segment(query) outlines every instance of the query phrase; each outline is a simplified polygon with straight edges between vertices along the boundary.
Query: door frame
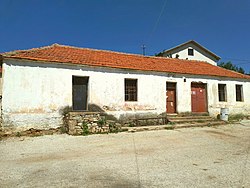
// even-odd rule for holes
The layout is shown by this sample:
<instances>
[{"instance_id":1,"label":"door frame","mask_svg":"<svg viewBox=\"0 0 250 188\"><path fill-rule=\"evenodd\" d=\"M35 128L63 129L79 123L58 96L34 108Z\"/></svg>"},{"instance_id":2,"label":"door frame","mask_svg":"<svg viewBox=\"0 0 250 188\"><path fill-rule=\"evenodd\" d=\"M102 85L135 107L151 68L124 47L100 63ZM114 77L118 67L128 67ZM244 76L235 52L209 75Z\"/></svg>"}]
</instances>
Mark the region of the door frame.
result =
<instances>
[{"instance_id":1,"label":"door frame","mask_svg":"<svg viewBox=\"0 0 250 188\"><path fill-rule=\"evenodd\" d=\"M84 111L84 112L88 111L89 107L89 91L90 93L89 88L89 76L82 76L82 75L80 76L76 75L72 75L72 81L71 79L72 86L72 110L74 111L79 111L77 112ZM74 109L74 105L73 104L74 104L73 100L74 100L73 96L74 98L73 91L73 79L74 77L83 78L87 78L87 89L86 96L87 94L86 99L86 110L76 110Z\"/></svg>"},{"instance_id":2,"label":"door frame","mask_svg":"<svg viewBox=\"0 0 250 188\"><path fill-rule=\"evenodd\" d=\"M166 112L167 113L172 114L168 112L167 111L167 94L168 88L167 84L170 83L171 84L175 84L175 112L173 113L177 113L177 82L173 81L166 81L166 84L165 97L166 106L165 104Z\"/></svg>"},{"instance_id":3,"label":"door frame","mask_svg":"<svg viewBox=\"0 0 250 188\"><path fill-rule=\"evenodd\" d=\"M204 113L208 113L208 94L207 87L207 83L199 82L191 82L190 88L191 90L191 96L190 94L191 100L191 112L194 113L202 113L200 114ZM200 85L204 85L205 87L204 86L205 92L205 111L203 112L193 112L192 109L193 102L192 101L192 84Z\"/></svg>"}]
</instances>

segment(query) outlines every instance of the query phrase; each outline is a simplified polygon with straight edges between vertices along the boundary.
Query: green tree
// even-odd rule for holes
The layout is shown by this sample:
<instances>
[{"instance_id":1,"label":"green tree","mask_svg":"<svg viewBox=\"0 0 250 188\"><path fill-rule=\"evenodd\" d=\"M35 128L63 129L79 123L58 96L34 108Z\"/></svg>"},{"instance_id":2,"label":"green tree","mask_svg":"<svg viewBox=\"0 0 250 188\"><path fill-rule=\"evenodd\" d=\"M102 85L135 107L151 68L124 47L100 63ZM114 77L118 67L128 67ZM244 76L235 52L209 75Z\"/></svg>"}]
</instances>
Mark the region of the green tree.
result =
<instances>
[{"instance_id":1,"label":"green tree","mask_svg":"<svg viewBox=\"0 0 250 188\"><path fill-rule=\"evenodd\" d=\"M218 66L222 67L226 69L232 70L240 73L245 74L245 70L241 67L239 67L235 65L230 61L228 62L222 62L218 63Z\"/></svg>"}]
</instances>

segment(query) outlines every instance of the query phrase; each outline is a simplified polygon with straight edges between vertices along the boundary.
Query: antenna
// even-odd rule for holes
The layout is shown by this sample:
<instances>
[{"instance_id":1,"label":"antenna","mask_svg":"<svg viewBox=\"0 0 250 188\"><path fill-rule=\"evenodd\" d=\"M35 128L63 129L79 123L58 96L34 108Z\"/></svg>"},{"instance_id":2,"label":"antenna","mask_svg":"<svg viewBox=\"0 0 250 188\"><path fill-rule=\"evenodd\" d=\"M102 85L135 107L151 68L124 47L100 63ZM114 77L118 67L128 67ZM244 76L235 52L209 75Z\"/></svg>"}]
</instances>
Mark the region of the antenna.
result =
<instances>
[{"instance_id":1,"label":"antenna","mask_svg":"<svg viewBox=\"0 0 250 188\"><path fill-rule=\"evenodd\" d=\"M143 56L145 56L145 51L146 47L144 43L141 47L143 51Z\"/></svg>"}]
</instances>

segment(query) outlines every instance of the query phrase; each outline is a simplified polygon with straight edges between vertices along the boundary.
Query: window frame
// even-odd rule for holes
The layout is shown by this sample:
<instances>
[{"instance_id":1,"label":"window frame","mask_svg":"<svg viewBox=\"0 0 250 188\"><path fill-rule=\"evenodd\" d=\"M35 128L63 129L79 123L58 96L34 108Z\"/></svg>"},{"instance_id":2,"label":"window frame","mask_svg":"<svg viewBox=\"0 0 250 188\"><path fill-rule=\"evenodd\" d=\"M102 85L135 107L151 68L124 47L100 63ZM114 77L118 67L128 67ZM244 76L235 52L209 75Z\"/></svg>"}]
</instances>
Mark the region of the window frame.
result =
<instances>
[{"instance_id":1,"label":"window frame","mask_svg":"<svg viewBox=\"0 0 250 188\"><path fill-rule=\"evenodd\" d=\"M244 101L243 90L243 85L241 84L236 84L235 87L236 101L237 102L243 102ZM237 87L240 87L238 91Z\"/></svg>"},{"instance_id":2,"label":"window frame","mask_svg":"<svg viewBox=\"0 0 250 188\"><path fill-rule=\"evenodd\" d=\"M227 88L226 84L218 84L218 98L219 102L227 102ZM224 88L219 88L222 87Z\"/></svg>"},{"instance_id":3,"label":"window frame","mask_svg":"<svg viewBox=\"0 0 250 188\"><path fill-rule=\"evenodd\" d=\"M130 78L125 78L124 81L124 101L127 102L137 102L138 100L138 79ZM133 82L135 83L132 83Z\"/></svg>"},{"instance_id":4,"label":"window frame","mask_svg":"<svg viewBox=\"0 0 250 188\"><path fill-rule=\"evenodd\" d=\"M192 48L188 48L188 56L194 56L194 49ZM191 52L191 53L190 54L190 52Z\"/></svg>"}]
</instances>

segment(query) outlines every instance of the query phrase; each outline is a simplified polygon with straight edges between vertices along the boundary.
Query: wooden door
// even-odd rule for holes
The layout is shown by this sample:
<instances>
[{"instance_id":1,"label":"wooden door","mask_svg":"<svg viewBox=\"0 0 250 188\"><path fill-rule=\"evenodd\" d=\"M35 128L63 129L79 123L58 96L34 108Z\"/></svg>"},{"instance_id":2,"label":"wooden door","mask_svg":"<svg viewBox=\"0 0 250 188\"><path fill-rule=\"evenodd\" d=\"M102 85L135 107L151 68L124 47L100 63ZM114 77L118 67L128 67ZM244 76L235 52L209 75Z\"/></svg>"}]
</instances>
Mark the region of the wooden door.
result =
<instances>
[{"instance_id":1,"label":"wooden door","mask_svg":"<svg viewBox=\"0 0 250 188\"><path fill-rule=\"evenodd\" d=\"M73 110L80 111L88 110L87 109L87 103L88 85L88 77L79 77L73 76L73 89L72 87L73 93Z\"/></svg>"},{"instance_id":2,"label":"wooden door","mask_svg":"<svg viewBox=\"0 0 250 188\"><path fill-rule=\"evenodd\" d=\"M207 100L206 89L206 85L201 83L192 83L191 86L191 96L192 108L192 112L207 112Z\"/></svg>"},{"instance_id":3,"label":"wooden door","mask_svg":"<svg viewBox=\"0 0 250 188\"><path fill-rule=\"evenodd\" d=\"M166 99L166 112L169 113L176 113L176 83L172 83L168 82L167 84Z\"/></svg>"}]
</instances>

